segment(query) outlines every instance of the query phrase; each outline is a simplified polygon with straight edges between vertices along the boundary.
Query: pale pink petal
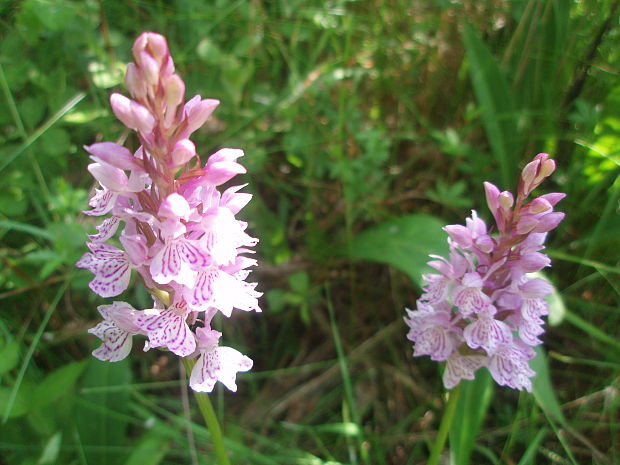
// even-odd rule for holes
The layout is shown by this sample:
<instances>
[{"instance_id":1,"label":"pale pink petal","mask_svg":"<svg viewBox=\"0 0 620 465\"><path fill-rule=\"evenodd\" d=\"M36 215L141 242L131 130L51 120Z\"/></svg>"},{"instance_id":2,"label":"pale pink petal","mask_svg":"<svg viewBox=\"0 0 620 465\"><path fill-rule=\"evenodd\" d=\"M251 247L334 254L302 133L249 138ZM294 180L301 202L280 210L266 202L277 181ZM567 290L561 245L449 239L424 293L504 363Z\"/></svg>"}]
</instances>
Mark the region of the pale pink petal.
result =
<instances>
[{"instance_id":1,"label":"pale pink petal","mask_svg":"<svg viewBox=\"0 0 620 465\"><path fill-rule=\"evenodd\" d=\"M502 345L509 344L512 340L512 333L510 327L505 323L495 319L489 315L478 315L478 318L464 328L463 335L468 346L473 349L482 348L489 354L494 353L497 348Z\"/></svg>"},{"instance_id":2,"label":"pale pink petal","mask_svg":"<svg viewBox=\"0 0 620 465\"><path fill-rule=\"evenodd\" d=\"M93 356L103 361L115 362L124 359L130 353L132 346L132 336L127 332L119 328L111 321L105 320L87 332L95 335L103 341L102 345L93 352Z\"/></svg>"},{"instance_id":3,"label":"pale pink petal","mask_svg":"<svg viewBox=\"0 0 620 465\"><path fill-rule=\"evenodd\" d=\"M143 171L143 168L139 164L132 153L126 148L120 145L110 142L102 142L100 143L96 143L89 146L84 146L84 149L90 153L95 161L113 166L122 170L138 170Z\"/></svg>"},{"instance_id":4,"label":"pale pink petal","mask_svg":"<svg viewBox=\"0 0 620 465\"><path fill-rule=\"evenodd\" d=\"M94 209L90 210L83 211L84 214L91 216L100 216L105 214L109 212L115 205L118 195L118 193L113 192L104 187L103 189L95 189L95 195L90 199L89 204Z\"/></svg>"},{"instance_id":5,"label":"pale pink petal","mask_svg":"<svg viewBox=\"0 0 620 465\"><path fill-rule=\"evenodd\" d=\"M124 171L109 165L106 165L98 163L93 163L88 165L88 170L92 175L101 185L110 190L116 192L123 192L127 186L128 180L127 176Z\"/></svg>"},{"instance_id":6,"label":"pale pink petal","mask_svg":"<svg viewBox=\"0 0 620 465\"><path fill-rule=\"evenodd\" d=\"M107 240L113 236L116 232L120 223L120 218L116 216L111 217L106 219L97 227L98 233L92 235L88 235L89 239L93 242L103 242Z\"/></svg>"},{"instance_id":7,"label":"pale pink petal","mask_svg":"<svg viewBox=\"0 0 620 465\"><path fill-rule=\"evenodd\" d=\"M149 340L149 348L166 347L172 352L181 357L189 356L196 350L196 343L194 335L190 329L186 322L186 315L178 315L174 310L146 309L138 317L136 323L139 328L146 333Z\"/></svg>"},{"instance_id":8,"label":"pale pink petal","mask_svg":"<svg viewBox=\"0 0 620 465\"><path fill-rule=\"evenodd\" d=\"M196 391L201 392L210 392L212 391L216 381L220 381L231 391L236 392L237 388L236 383L236 376L237 372L244 372L250 370L253 364L252 360L242 354L236 350L228 347L216 347L211 350L202 353L192 371L190 378L190 387Z\"/></svg>"},{"instance_id":9,"label":"pale pink petal","mask_svg":"<svg viewBox=\"0 0 620 465\"><path fill-rule=\"evenodd\" d=\"M443 381L444 385L447 389L451 389L460 383L462 379L473 380L475 376L475 372L481 367L485 365L486 358L481 356L463 356L456 352L455 351L448 359L443 375Z\"/></svg>"}]
</instances>

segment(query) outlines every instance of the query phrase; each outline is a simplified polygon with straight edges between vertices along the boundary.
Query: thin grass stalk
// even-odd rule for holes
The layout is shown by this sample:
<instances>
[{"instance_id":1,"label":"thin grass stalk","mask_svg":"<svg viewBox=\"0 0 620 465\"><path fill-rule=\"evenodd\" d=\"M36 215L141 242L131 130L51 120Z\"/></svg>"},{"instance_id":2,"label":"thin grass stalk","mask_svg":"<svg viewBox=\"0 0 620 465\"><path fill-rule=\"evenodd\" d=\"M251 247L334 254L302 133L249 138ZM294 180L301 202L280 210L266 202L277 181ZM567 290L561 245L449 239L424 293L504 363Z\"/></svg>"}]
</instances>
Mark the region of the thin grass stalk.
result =
<instances>
[{"instance_id":1,"label":"thin grass stalk","mask_svg":"<svg viewBox=\"0 0 620 465\"><path fill-rule=\"evenodd\" d=\"M223 435L216 415L208 394L194 391L194 393L199 409L210 432L212 439L218 464L221 465L231 465L227 455L223 439ZM182 360L187 374L190 374L195 363L196 362L185 357Z\"/></svg>"},{"instance_id":2,"label":"thin grass stalk","mask_svg":"<svg viewBox=\"0 0 620 465\"><path fill-rule=\"evenodd\" d=\"M445 445L454 417L458 403L459 396L461 389L462 383L460 383L449 393L449 397L435 442L427 465L438 465L440 457Z\"/></svg>"}]
</instances>

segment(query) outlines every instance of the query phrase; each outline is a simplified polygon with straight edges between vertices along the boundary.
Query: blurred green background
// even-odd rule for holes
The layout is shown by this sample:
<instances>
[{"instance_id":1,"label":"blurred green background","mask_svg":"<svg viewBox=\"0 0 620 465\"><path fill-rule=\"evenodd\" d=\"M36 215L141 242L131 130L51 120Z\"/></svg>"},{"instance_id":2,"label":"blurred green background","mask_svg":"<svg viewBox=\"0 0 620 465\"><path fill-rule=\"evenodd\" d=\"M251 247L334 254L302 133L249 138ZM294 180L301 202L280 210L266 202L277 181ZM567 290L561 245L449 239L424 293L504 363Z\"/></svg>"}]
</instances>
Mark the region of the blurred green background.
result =
<instances>
[{"instance_id":1,"label":"blurred green background","mask_svg":"<svg viewBox=\"0 0 620 465\"><path fill-rule=\"evenodd\" d=\"M163 352L142 353L138 346L126 361L108 365L89 356L97 341L85 332L100 320L95 307L105 302L87 289L91 274L74 267L96 222L83 214L93 183L83 145L99 141L122 141L129 135L108 109L111 91L125 92L122 81L133 40L145 29L165 34L189 98L196 93L223 101L213 117L193 138L203 159L220 147L242 147L252 201L242 214L253 236L259 237L257 279L263 314L237 314L221 323L227 344L252 357L255 369L240 376L236 395L218 390L213 395L234 464L422 464L437 429L445 399L438 365L427 358L413 359L402 318L405 306L414 307L427 254L446 252L444 223L462 223L473 207L488 221L482 182L488 180L512 191L521 168L539 151L554 156L559 169L540 191L568 193L558 208L568 216L548 240L548 252L555 262L546 275L557 287L533 396L491 386L485 375L469 384L451 435L453 464L620 464L619 398L620 376L620 252L618 204L620 193L620 31L617 0L560 0L224 1L0 0L0 465L89 464L213 464L210 438L185 387L177 359ZM144 291L135 285L119 298L138 307L150 304Z\"/></svg>"}]
</instances>

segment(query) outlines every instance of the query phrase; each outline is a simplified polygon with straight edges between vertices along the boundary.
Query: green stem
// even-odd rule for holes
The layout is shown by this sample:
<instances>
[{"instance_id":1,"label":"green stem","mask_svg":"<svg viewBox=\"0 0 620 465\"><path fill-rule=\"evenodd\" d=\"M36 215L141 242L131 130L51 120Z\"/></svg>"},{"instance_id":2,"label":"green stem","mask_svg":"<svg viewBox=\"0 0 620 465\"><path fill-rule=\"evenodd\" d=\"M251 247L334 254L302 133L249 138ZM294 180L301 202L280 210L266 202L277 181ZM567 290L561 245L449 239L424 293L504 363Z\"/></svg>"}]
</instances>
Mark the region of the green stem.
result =
<instances>
[{"instance_id":1,"label":"green stem","mask_svg":"<svg viewBox=\"0 0 620 465\"><path fill-rule=\"evenodd\" d=\"M431 452L431 455L427 465L437 465L438 463L451 427L458 402L459 395L461 388L461 384L459 384L449 393L449 397L436 439L435 443Z\"/></svg>"},{"instance_id":2,"label":"green stem","mask_svg":"<svg viewBox=\"0 0 620 465\"><path fill-rule=\"evenodd\" d=\"M194 391L195 397L204 420L210 432L213 442L217 459L219 465L230 465L224 444L222 432L214 410L209 398L208 394ZM188 378L196 361L187 358L182 358Z\"/></svg>"}]
</instances>

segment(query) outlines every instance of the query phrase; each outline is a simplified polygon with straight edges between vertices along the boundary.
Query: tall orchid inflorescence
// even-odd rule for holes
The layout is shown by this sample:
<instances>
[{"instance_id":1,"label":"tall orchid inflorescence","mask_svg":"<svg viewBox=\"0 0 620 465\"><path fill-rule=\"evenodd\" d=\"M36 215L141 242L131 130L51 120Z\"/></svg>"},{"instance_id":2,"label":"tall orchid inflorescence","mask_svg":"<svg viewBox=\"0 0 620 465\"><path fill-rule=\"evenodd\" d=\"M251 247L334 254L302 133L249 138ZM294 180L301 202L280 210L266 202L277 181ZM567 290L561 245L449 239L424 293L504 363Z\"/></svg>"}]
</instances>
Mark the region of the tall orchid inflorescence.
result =
<instances>
[{"instance_id":1,"label":"tall orchid inflorescence","mask_svg":"<svg viewBox=\"0 0 620 465\"><path fill-rule=\"evenodd\" d=\"M147 337L144 349L163 347L180 357L198 357L191 374L190 385L196 391L211 391L218 380L235 392L236 372L250 370L252 361L234 349L218 345L221 333L210 328L211 321L218 311L229 317L233 309L260 311L255 283L247 283L248 268L256 264L255 260L245 256L258 241L245 233L246 224L234 217L251 200L251 194L238 192L243 186L230 187L221 193L216 188L246 170L235 161L244 154L241 150L224 148L211 155L203 166L190 135L202 126L220 102L196 96L184 103L185 84L175 71L165 37L148 31L137 37L132 49L135 62L128 65L125 80L131 99L116 93L111 95L110 101L113 112L124 125L136 132L140 145L134 153L122 146L111 142L96 143L86 148L94 162L87 168L101 186L88 203L93 208L84 213L91 216L111 215L97 227L98 233L89 236L89 251L76 264L96 275L89 287L102 297L115 297L128 287L132 270L136 272L154 299L153 308L137 310L127 303L118 301L97 308L104 320L89 331L103 341L92 354L103 361L118 361L129 355L134 334ZM122 232L114 239L122 223Z\"/></svg>"},{"instance_id":2,"label":"tall orchid inflorescence","mask_svg":"<svg viewBox=\"0 0 620 465\"><path fill-rule=\"evenodd\" d=\"M547 305L544 298L552 293L552 286L545 280L527 274L537 272L550 265L550 260L542 251L547 233L562 221L565 214L552 209L566 194L553 193L540 196L526 203L531 192L555 170L555 162L546 154L540 153L521 172L516 201L509 191L500 192L493 184L485 182L486 199L497 226L497 235L492 236L483 221L474 210L464 225L449 225L444 228L449 235L450 254L448 259L438 256L428 264L439 272L423 276L425 285L415 311L407 309L406 322L410 329L407 336L414 344L414 356L429 355L433 361L447 361L443 377L444 386L449 389L455 386L463 379L473 379L478 368L487 367L497 384L531 391L531 378L534 374L527 362L535 356L534 346L542 343L539 337L544 331L541 317L547 314Z\"/></svg>"}]
</instances>

